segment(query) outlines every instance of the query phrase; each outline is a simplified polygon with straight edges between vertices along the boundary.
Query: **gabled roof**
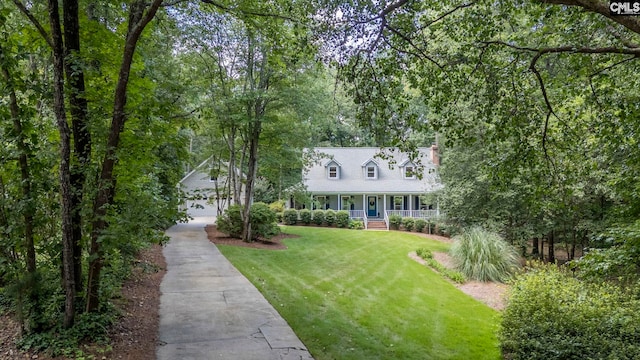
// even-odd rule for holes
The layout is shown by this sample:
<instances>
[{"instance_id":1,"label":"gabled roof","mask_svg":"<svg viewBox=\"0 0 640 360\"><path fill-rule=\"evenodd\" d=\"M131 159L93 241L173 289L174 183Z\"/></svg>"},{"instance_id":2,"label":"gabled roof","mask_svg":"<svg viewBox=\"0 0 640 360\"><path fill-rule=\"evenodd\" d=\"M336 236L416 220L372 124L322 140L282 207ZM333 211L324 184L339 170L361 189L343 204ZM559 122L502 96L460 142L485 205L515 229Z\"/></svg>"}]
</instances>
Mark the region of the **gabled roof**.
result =
<instances>
[{"instance_id":1,"label":"gabled roof","mask_svg":"<svg viewBox=\"0 0 640 360\"><path fill-rule=\"evenodd\" d=\"M342 167L342 166L343 165L334 159L330 159L325 163L324 167L327 167L333 163L335 163L337 166Z\"/></svg>"},{"instance_id":2,"label":"gabled roof","mask_svg":"<svg viewBox=\"0 0 640 360\"><path fill-rule=\"evenodd\" d=\"M311 166L305 176L304 182L308 191L317 194L327 193L360 194L395 194L406 193L422 194L436 190L442 187L436 173L428 174L428 170L436 167L433 163L431 157L431 148L419 148L420 163L423 167L423 179L405 179L402 166L406 165L410 160L408 155L397 150L368 147L343 148L338 147L324 147L304 150L306 151L324 154L325 159L316 161L315 165ZM327 157L339 164L340 168L340 179L328 179L325 167ZM373 160L376 164L378 173L376 181L366 180L362 168ZM386 156L382 157L375 156L383 150Z\"/></svg>"},{"instance_id":3,"label":"gabled roof","mask_svg":"<svg viewBox=\"0 0 640 360\"><path fill-rule=\"evenodd\" d=\"M206 164L210 162L213 156L211 156L205 160L182 178L179 182L179 184L184 183L186 179L187 179L197 172Z\"/></svg>"},{"instance_id":4,"label":"gabled roof","mask_svg":"<svg viewBox=\"0 0 640 360\"><path fill-rule=\"evenodd\" d=\"M398 166L400 167L404 167L408 164L413 165L415 165L413 161L410 160L412 159L406 159L400 163L399 164Z\"/></svg>"},{"instance_id":5,"label":"gabled roof","mask_svg":"<svg viewBox=\"0 0 640 360\"><path fill-rule=\"evenodd\" d=\"M368 165L368 164L372 162L377 166L379 167L380 166L378 162L373 158L370 158L367 160L363 163L362 162L362 167L364 167Z\"/></svg>"}]
</instances>

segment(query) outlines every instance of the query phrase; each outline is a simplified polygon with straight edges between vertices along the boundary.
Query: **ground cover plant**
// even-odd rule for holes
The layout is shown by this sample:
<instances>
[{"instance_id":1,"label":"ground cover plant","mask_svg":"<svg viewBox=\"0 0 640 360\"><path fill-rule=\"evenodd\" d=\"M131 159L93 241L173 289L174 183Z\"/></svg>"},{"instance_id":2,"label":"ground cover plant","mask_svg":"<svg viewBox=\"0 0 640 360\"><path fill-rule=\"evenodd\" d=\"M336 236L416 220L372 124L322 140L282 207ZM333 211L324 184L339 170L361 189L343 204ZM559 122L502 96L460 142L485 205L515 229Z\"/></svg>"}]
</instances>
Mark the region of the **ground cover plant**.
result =
<instances>
[{"instance_id":1,"label":"ground cover plant","mask_svg":"<svg viewBox=\"0 0 640 360\"><path fill-rule=\"evenodd\" d=\"M407 254L417 248L424 248L433 251L447 251L449 245L407 233L387 232L357 232L341 229L327 228L284 227L285 232L299 235L299 238L284 240L289 249L282 251L268 251L228 246L218 246L223 254L244 274L252 281L289 323L317 360L328 359L496 359L500 357L495 333L500 319L497 312L467 296L438 274L408 258Z\"/></svg>"}]
</instances>

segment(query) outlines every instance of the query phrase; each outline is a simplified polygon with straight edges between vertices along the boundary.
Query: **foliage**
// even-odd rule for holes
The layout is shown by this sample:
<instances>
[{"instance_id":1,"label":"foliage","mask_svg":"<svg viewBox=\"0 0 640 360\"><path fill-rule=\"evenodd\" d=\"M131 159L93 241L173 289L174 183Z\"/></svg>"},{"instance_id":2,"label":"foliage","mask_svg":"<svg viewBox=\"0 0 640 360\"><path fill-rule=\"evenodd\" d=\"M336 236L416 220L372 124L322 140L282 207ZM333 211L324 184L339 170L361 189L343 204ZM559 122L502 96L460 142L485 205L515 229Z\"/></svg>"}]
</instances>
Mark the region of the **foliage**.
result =
<instances>
[{"instance_id":1,"label":"foliage","mask_svg":"<svg viewBox=\"0 0 640 360\"><path fill-rule=\"evenodd\" d=\"M503 282L509 279L519 267L519 258L518 254L512 246L504 241L499 235L487 231L478 227L475 227L464 230L462 234L456 237L454 243L451 248L451 255L456 264L456 267L466 276L471 279L482 281L498 281Z\"/></svg>"},{"instance_id":2,"label":"foliage","mask_svg":"<svg viewBox=\"0 0 640 360\"><path fill-rule=\"evenodd\" d=\"M581 278L597 282L603 279L629 285L637 284L639 282L638 277L640 273L640 221L637 221L632 224L620 227L613 227L598 236L596 242L608 247L601 249L589 249L587 253L579 260L575 260L572 264L573 268Z\"/></svg>"},{"instance_id":3,"label":"foliage","mask_svg":"<svg viewBox=\"0 0 640 360\"><path fill-rule=\"evenodd\" d=\"M283 200L278 200L274 202L273 201L270 205L269 203L269 208L273 211L277 213L280 213L284 211L285 209L285 201Z\"/></svg>"},{"instance_id":4,"label":"foliage","mask_svg":"<svg viewBox=\"0 0 640 360\"><path fill-rule=\"evenodd\" d=\"M227 234L232 237L237 238L241 237L243 225L241 217L241 209L240 205L233 204L226 209L223 214L217 217L216 222L217 229L222 232Z\"/></svg>"},{"instance_id":5,"label":"foliage","mask_svg":"<svg viewBox=\"0 0 640 360\"><path fill-rule=\"evenodd\" d=\"M112 311L103 313L90 313L80 314L76 320L75 326L70 329L64 329L57 326L52 330L47 332L33 333L28 334L20 339L17 343L18 347L23 350L40 351L47 351L54 357L65 355L74 354L83 342L90 341L98 343L106 343L108 340L108 330L116 321L115 313Z\"/></svg>"},{"instance_id":6,"label":"foliage","mask_svg":"<svg viewBox=\"0 0 640 360\"><path fill-rule=\"evenodd\" d=\"M284 212L277 212L276 215L276 222L279 223L283 223L284 219Z\"/></svg>"},{"instance_id":7,"label":"foliage","mask_svg":"<svg viewBox=\"0 0 640 360\"><path fill-rule=\"evenodd\" d=\"M400 215L396 215L394 214L389 216L389 224L391 228L391 229L398 230L402 224L402 218Z\"/></svg>"},{"instance_id":8,"label":"foliage","mask_svg":"<svg viewBox=\"0 0 640 360\"><path fill-rule=\"evenodd\" d=\"M259 237L268 239L276 235L280 234L280 229L277 224L275 212L270 209L267 204L259 202L252 204L250 212L251 222L253 237L255 240Z\"/></svg>"},{"instance_id":9,"label":"foliage","mask_svg":"<svg viewBox=\"0 0 640 360\"><path fill-rule=\"evenodd\" d=\"M503 319L499 335L504 358L515 359L636 359L640 357L640 302L637 297L607 283L589 283L583 282L553 265L533 265L532 270L519 276L513 285L508 305L503 314Z\"/></svg>"},{"instance_id":10,"label":"foliage","mask_svg":"<svg viewBox=\"0 0 640 360\"><path fill-rule=\"evenodd\" d=\"M285 225L294 225L297 223L298 219L298 211L294 209L286 209L283 213L283 221Z\"/></svg>"},{"instance_id":11,"label":"foliage","mask_svg":"<svg viewBox=\"0 0 640 360\"><path fill-rule=\"evenodd\" d=\"M450 245L406 233L353 231L333 228L286 227L283 231L300 236L294 240L285 240L288 250L284 252L258 252L239 247L223 246L219 249L237 268L251 280L291 326L316 359L406 359L499 359L499 351L495 331L499 321L498 313L461 292L434 271L418 271L421 265L407 259L407 254L419 247L441 252L445 252Z\"/></svg>"},{"instance_id":12,"label":"foliage","mask_svg":"<svg viewBox=\"0 0 640 360\"><path fill-rule=\"evenodd\" d=\"M418 256L426 261L427 265L435 270L452 281L456 283L462 284L466 282L466 278L465 275L458 271L452 270L447 268L435 259L431 250L426 248L420 248L415 252Z\"/></svg>"},{"instance_id":13,"label":"foliage","mask_svg":"<svg viewBox=\"0 0 640 360\"><path fill-rule=\"evenodd\" d=\"M433 258L433 254L431 250L430 249L422 248L418 248L420 249L416 250L416 254L420 257L425 260L431 259Z\"/></svg>"},{"instance_id":14,"label":"foliage","mask_svg":"<svg viewBox=\"0 0 640 360\"><path fill-rule=\"evenodd\" d=\"M414 227L415 221L413 218L407 217L402 219L402 225L406 231L412 231Z\"/></svg>"},{"instance_id":15,"label":"foliage","mask_svg":"<svg viewBox=\"0 0 640 360\"><path fill-rule=\"evenodd\" d=\"M259 237L268 239L280 233L276 220L276 214L271 210L267 204L259 202L252 204L250 213L253 238L252 240L258 239ZM235 204L228 207L222 215L217 218L216 223L217 228L222 232L227 234L232 237L241 238L243 231L243 223L241 217L241 207Z\"/></svg>"},{"instance_id":16,"label":"foliage","mask_svg":"<svg viewBox=\"0 0 640 360\"><path fill-rule=\"evenodd\" d=\"M332 209L327 209L325 212L325 221L328 226L333 226L336 222L336 212Z\"/></svg>"},{"instance_id":17,"label":"foliage","mask_svg":"<svg viewBox=\"0 0 640 360\"><path fill-rule=\"evenodd\" d=\"M312 215L311 210L307 209L301 209L299 212L300 219L303 224L307 225L311 224L312 219Z\"/></svg>"},{"instance_id":18,"label":"foliage","mask_svg":"<svg viewBox=\"0 0 640 360\"><path fill-rule=\"evenodd\" d=\"M312 211L312 217L313 223L317 225L321 225L324 223L325 215L325 211L320 209L319 209Z\"/></svg>"},{"instance_id":19,"label":"foliage","mask_svg":"<svg viewBox=\"0 0 640 360\"><path fill-rule=\"evenodd\" d=\"M336 224L338 228L347 228L349 225L350 218L349 217L349 212L344 210L341 210L336 213Z\"/></svg>"},{"instance_id":20,"label":"foliage","mask_svg":"<svg viewBox=\"0 0 640 360\"><path fill-rule=\"evenodd\" d=\"M364 222L361 220L350 220L349 223L349 229L359 230L363 230L364 228Z\"/></svg>"},{"instance_id":21,"label":"foliage","mask_svg":"<svg viewBox=\"0 0 640 360\"><path fill-rule=\"evenodd\" d=\"M423 232L424 229L427 224L427 221L421 218L417 218L419 219L415 219L414 226L416 232Z\"/></svg>"}]
</instances>

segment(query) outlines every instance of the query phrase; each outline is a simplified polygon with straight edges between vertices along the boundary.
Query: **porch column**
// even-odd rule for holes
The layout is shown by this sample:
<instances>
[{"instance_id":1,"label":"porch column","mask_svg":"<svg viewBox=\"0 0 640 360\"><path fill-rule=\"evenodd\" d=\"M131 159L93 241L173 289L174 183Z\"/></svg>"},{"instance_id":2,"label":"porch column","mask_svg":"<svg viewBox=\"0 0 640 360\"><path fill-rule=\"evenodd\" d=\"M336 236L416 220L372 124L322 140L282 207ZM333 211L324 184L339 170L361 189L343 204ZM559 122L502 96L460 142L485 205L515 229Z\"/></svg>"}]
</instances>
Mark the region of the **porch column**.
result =
<instances>
[{"instance_id":1,"label":"porch column","mask_svg":"<svg viewBox=\"0 0 640 360\"><path fill-rule=\"evenodd\" d=\"M363 194L362 196L363 212L365 212L366 215L367 213L367 207L366 194Z\"/></svg>"},{"instance_id":2,"label":"porch column","mask_svg":"<svg viewBox=\"0 0 640 360\"><path fill-rule=\"evenodd\" d=\"M387 204L386 199L387 201L387 195L385 194L383 194L383 205L384 209L383 216L384 218L384 212L386 212L387 208Z\"/></svg>"},{"instance_id":3,"label":"porch column","mask_svg":"<svg viewBox=\"0 0 640 360\"><path fill-rule=\"evenodd\" d=\"M314 208L314 197L315 196L311 195L311 199L310 208L309 210L313 210Z\"/></svg>"},{"instance_id":4,"label":"porch column","mask_svg":"<svg viewBox=\"0 0 640 360\"><path fill-rule=\"evenodd\" d=\"M413 195L410 194L408 199L409 203L408 210L410 211L409 214L410 214L412 218L413 216L412 217L412 212L413 208L412 210L413 205L412 201L413 199Z\"/></svg>"},{"instance_id":5,"label":"porch column","mask_svg":"<svg viewBox=\"0 0 640 360\"><path fill-rule=\"evenodd\" d=\"M335 210L339 210L338 211L342 209L342 203L341 205L342 200L340 192L338 195L337 205L338 203L337 207L339 207Z\"/></svg>"}]
</instances>

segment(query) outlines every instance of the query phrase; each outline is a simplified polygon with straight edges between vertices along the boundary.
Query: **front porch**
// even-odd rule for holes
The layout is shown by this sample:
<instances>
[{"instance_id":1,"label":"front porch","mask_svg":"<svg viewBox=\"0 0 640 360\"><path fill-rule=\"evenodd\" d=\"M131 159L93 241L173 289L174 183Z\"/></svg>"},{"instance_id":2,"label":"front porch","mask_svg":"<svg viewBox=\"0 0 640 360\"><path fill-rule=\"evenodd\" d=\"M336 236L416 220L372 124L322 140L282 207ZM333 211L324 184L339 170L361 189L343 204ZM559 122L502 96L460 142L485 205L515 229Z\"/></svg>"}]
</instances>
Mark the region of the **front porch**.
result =
<instances>
[{"instance_id":1,"label":"front porch","mask_svg":"<svg viewBox=\"0 0 640 360\"><path fill-rule=\"evenodd\" d=\"M347 194L314 194L311 199L312 209L324 209L343 210L348 211L351 219L363 220L365 229L371 228L369 227L382 228L380 224L384 223L384 227L389 230L389 217L393 215L398 215L402 217L421 218L427 220L439 216L439 212L437 204L428 204L424 202L419 194L359 194L355 195Z\"/></svg>"}]
</instances>

